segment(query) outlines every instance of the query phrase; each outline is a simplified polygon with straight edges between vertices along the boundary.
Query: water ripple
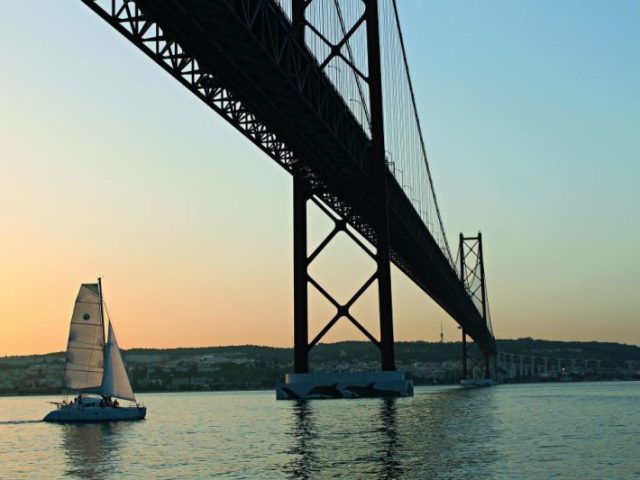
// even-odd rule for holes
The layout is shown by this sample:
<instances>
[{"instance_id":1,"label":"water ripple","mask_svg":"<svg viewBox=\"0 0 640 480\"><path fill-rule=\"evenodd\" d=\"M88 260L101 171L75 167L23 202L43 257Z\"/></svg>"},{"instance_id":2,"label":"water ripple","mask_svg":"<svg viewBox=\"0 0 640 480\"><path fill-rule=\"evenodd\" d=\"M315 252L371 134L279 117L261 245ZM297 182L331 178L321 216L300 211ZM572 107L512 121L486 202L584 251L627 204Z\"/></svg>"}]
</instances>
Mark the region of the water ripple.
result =
<instances>
[{"instance_id":1,"label":"water ripple","mask_svg":"<svg viewBox=\"0 0 640 480\"><path fill-rule=\"evenodd\" d=\"M81 478L104 479L137 478L198 478L305 479L328 478L416 479L611 478L634 478L640 473L640 383L617 383L518 385L472 390L453 388L418 388L414 398L275 402L273 392L157 394L141 396L150 410L146 422L74 425L51 425L32 418L42 418L50 406L45 403L48 397L0 398L0 454L3 478Z\"/></svg>"}]
</instances>

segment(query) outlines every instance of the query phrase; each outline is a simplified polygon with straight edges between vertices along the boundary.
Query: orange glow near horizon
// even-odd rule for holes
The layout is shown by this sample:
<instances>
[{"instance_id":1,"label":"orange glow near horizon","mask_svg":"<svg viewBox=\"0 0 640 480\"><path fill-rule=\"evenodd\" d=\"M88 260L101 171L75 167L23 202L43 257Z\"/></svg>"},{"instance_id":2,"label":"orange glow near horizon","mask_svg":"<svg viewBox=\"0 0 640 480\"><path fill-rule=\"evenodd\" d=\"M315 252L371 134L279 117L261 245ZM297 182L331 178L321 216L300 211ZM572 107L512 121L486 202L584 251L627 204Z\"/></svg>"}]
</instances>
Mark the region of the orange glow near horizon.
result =
<instances>
[{"instance_id":1,"label":"orange glow near horizon","mask_svg":"<svg viewBox=\"0 0 640 480\"><path fill-rule=\"evenodd\" d=\"M51 242L51 237L33 236L20 240L14 235L13 248L4 249L0 279L0 355L23 355L65 350L72 308L80 283L96 281L91 270L102 273L105 301L122 347L166 348L175 347L253 344L288 347L292 344L292 314L291 265L286 246L264 257L255 252L242 264L207 261L201 256L189 251L170 262L155 260L151 247L146 253L124 249L121 258L109 258L99 250L85 251L69 238L59 242ZM405 283L404 288L395 288L396 336L406 339L437 339L439 322L433 317L446 318L425 295L409 283L398 270L393 272L394 284ZM335 264L347 260L344 246L328 250L328 262L320 263L313 273L341 298L351 294L369 271L363 253L361 262L351 262L351 266L364 267L358 276L336 271ZM354 307L354 314L373 334L378 335L375 283ZM310 332L316 333L332 315L332 307L316 293L310 290ZM364 338L345 318L325 337L325 341ZM452 338L457 330L449 324L445 337ZM167 257L158 251L157 258ZM101 267L108 262L109 268Z\"/></svg>"}]
</instances>

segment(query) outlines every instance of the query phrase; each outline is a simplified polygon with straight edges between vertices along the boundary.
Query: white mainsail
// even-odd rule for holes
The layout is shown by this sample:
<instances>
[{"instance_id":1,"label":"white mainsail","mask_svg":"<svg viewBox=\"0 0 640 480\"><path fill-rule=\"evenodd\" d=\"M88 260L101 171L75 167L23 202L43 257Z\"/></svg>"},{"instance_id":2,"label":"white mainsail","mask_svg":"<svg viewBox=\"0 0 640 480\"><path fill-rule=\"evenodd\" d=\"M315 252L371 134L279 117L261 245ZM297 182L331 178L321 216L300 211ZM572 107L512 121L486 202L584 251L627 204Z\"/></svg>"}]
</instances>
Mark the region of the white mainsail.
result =
<instances>
[{"instance_id":1,"label":"white mainsail","mask_svg":"<svg viewBox=\"0 0 640 480\"><path fill-rule=\"evenodd\" d=\"M65 362L64 388L68 390L77 391L86 391L99 388L103 380L104 357L104 333L100 294L98 284L82 284L77 297L72 315Z\"/></svg>"},{"instance_id":2,"label":"white mainsail","mask_svg":"<svg viewBox=\"0 0 640 480\"><path fill-rule=\"evenodd\" d=\"M127 400L135 401L135 397L128 377L111 322L109 322L108 337L108 341L104 348L105 364L100 393L105 396L115 397Z\"/></svg>"}]
</instances>

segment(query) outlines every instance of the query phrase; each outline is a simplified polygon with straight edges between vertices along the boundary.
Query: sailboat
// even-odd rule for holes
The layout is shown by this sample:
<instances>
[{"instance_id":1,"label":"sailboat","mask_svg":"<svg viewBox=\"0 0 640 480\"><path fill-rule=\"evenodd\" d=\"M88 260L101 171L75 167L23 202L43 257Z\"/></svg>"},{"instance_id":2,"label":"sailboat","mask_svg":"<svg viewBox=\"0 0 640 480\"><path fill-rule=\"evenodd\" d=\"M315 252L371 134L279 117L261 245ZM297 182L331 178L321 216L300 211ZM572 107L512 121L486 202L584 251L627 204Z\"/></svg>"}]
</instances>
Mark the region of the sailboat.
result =
<instances>
[{"instance_id":1,"label":"sailboat","mask_svg":"<svg viewBox=\"0 0 640 480\"><path fill-rule=\"evenodd\" d=\"M104 308L101 279L97 283L82 284L77 296L71 320L65 362L64 385L65 392L79 394L73 401L55 402L57 408L46 415L43 421L52 422L67 422L131 420L143 419L146 414L146 407L140 405L136 401L115 336L112 322L109 321L107 338L105 343ZM131 406L119 406L118 399L133 402Z\"/></svg>"}]
</instances>

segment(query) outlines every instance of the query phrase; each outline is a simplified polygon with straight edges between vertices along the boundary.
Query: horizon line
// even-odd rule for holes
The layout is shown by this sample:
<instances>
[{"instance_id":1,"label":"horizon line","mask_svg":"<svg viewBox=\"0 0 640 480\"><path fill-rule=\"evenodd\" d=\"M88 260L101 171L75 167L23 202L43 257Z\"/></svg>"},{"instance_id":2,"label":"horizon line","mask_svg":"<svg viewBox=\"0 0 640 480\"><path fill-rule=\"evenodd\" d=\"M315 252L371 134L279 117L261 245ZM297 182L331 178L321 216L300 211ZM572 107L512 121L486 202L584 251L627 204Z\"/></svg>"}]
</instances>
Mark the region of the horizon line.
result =
<instances>
[{"instance_id":1,"label":"horizon line","mask_svg":"<svg viewBox=\"0 0 640 480\"><path fill-rule=\"evenodd\" d=\"M250 347L293 350L293 346L287 347L267 345L251 344L229 344L227 345L182 346L170 347L141 347L121 348L122 351L127 352L134 350L189 350ZM526 340L547 342L589 344L594 343L623 345L640 348L640 345L631 343L625 343L613 341L593 340L558 340L528 337L520 337L518 338L508 338L496 339L497 342L504 341L515 341ZM24 357L45 356L65 353L65 350L61 350L44 353L40 353L9 355L0 355L0 359L4 359ZM425 343L426 344L460 344L461 340L455 341L446 341L442 342L438 340L433 341L427 340L405 340L403 341L396 341L395 344ZM343 341L320 343L317 345L336 345L350 343L358 343L375 345L366 340L341 340Z\"/></svg>"}]
</instances>

